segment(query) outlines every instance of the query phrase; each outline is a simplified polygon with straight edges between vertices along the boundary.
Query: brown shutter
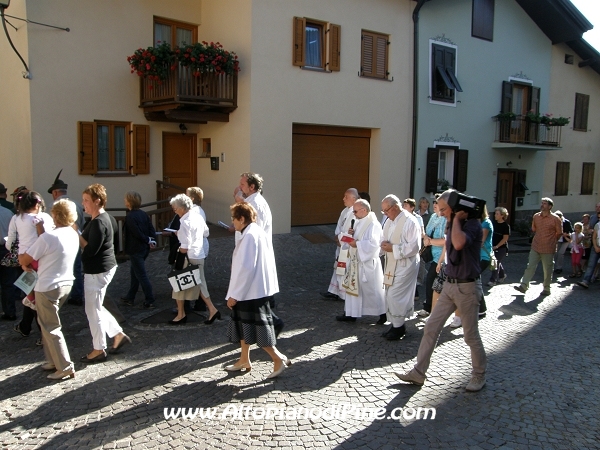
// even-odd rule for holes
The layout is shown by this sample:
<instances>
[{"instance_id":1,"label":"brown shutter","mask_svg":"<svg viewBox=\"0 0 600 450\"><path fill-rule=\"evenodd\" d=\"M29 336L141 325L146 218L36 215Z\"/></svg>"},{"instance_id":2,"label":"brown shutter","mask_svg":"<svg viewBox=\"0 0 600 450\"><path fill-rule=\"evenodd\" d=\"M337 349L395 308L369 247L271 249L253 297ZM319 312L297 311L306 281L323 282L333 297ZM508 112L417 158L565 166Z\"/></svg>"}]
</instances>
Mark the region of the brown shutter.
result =
<instances>
[{"instance_id":1,"label":"brown shutter","mask_svg":"<svg viewBox=\"0 0 600 450\"><path fill-rule=\"evenodd\" d=\"M437 182L438 170L439 154L439 150L435 148L428 148L427 154L426 173L425 187L425 191L434 193L437 192Z\"/></svg>"},{"instance_id":2,"label":"brown shutter","mask_svg":"<svg viewBox=\"0 0 600 450\"><path fill-rule=\"evenodd\" d=\"M329 45L329 67L328 67L330 71L340 71L340 46L341 26L339 25L329 24L329 31L328 35Z\"/></svg>"},{"instance_id":3,"label":"brown shutter","mask_svg":"<svg viewBox=\"0 0 600 450\"><path fill-rule=\"evenodd\" d=\"M149 125L139 125L133 124L133 174L150 174L149 153Z\"/></svg>"},{"instance_id":4,"label":"brown shutter","mask_svg":"<svg viewBox=\"0 0 600 450\"><path fill-rule=\"evenodd\" d=\"M94 122L78 122L78 173L81 175L95 174L97 165L96 134L96 127Z\"/></svg>"},{"instance_id":5,"label":"brown shutter","mask_svg":"<svg viewBox=\"0 0 600 450\"><path fill-rule=\"evenodd\" d=\"M591 162L584 162L583 165L581 187L581 195L589 195L593 194L594 178L595 167L595 163Z\"/></svg>"},{"instance_id":6,"label":"brown shutter","mask_svg":"<svg viewBox=\"0 0 600 450\"><path fill-rule=\"evenodd\" d=\"M361 76L374 76L374 40L375 38L372 34L365 32L362 33L361 52Z\"/></svg>"},{"instance_id":7,"label":"brown shutter","mask_svg":"<svg viewBox=\"0 0 600 450\"><path fill-rule=\"evenodd\" d=\"M501 112L503 113L512 112L512 99L513 85L511 82L503 81L502 86L502 91Z\"/></svg>"},{"instance_id":8,"label":"brown shutter","mask_svg":"<svg viewBox=\"0 0 600 450\"><path fill-rule=\"evenodd\" d=\"M581 128L582 129L587 131L588 125L588 121L589 99L589 95L581 95L582 99L582 106L581 110L582 110L580 122Z\"/></svg>"},{"instance_id":9,"label":"brown shutter","mask_svg":"<svg viewBox=\"0 0 600 450\"><path fill-rule=\"evenodd\" d=\"M388 43L388 39L383 36L376 36L376 54L375 75L379 78L387 78L388 69L387 67Z\"/></svg>"},{"instance_id":10,"label":"brown shutter","mask_svg":"<svg viewBox=\"0 0 600 450\"><path fill-rule=\"evenodd\" d=\"M301 17L294 17L293 44L293 65L298 66L305 66L305 39L306 19Z\"/></svg>"},{"instance_id":11,"label":"brown shutter","mask_svg":"<svg viewBox=\"0 0 600 450\"><path fill-rule=\"evenodd\" d=\"M560 162L560 161L556 163L555 193L555 196L563 196L568 195L569 178L570 164L569 162Z\"/></svg>"},{"instance_id":12,"label":"brown shutter","mask_svg":"<svg viewBox=\"0 0 600 450\"><path fill-rule=\"evenodd\" d=\"M454 181L453 184L455 189L461 192L465 192L467 188L467 180L468 158L468 150L460 149L456 149L455 154Z\"/></svg>"},{"instance_id":13,"label":"brown shutter","mask_svg":"<svg viewBox=\"0 0 600 450\"><path fill-rule=\"evenodd\" d=\"M536 113L540 112L539 108L540 100L540 88L538 87L532 87L531 94L531 102L530 107L529 109Z\"/></svg>"}]
</instances>

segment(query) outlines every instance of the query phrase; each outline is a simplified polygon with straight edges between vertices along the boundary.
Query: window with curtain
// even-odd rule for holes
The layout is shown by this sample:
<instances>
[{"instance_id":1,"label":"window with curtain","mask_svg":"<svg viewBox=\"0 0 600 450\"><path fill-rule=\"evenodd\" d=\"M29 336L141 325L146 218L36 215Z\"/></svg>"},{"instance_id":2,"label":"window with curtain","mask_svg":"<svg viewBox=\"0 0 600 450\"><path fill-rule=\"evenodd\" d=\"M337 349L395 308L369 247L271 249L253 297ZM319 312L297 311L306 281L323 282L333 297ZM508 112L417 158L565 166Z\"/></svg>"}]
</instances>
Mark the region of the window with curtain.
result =
<instances>
[{"instance_id":1,"label":"window with curtain","mask_svg":"<svg viewBox=\"0 0 600 450\"><path fill-rule=\"evenodd\" d=\"M312 67L323 68L323 27L324 26L307 22L305 30L306 36L306 57L305 66Z\"/></svg>"},{"instance_id":2,"label":"window with curtain","mask_svg":"<svg viewBox=\"0 0 600 450\"><path fill-rule=\"evenodd\" d=\"M293 57L292 61L293 65L313 69L322 69L326 72L340 71L340 46L341 26L330 23L302 17L294 17L293 21L294 25L293 34Z\"/></svg>"},{"instance_id":3,"label":"window with curtain","mask_svg":"<svg viewBox=\"0 0 600 450\"><path fill-rule=\"evenodd\" d=\"M93 122L78 122L78 172L83 175L88 174L114 176L127 176L131 174L150 174L149 159L149 126L133 124L129 122L103 121L95 121Z\"/></svg>"},{"instance_id":4,"label":"window with curtain","mask_svg":"<svg viewBox=\"0 0 600 450\"><path fill-rule=\"evenodd\" d=\"M192 44L197 43L197 34L198 26L196 25L164 18L154 17L154 46L167 41L172 47L174 42L176 47L185 44Z\"/></svg>"}]
</instances>

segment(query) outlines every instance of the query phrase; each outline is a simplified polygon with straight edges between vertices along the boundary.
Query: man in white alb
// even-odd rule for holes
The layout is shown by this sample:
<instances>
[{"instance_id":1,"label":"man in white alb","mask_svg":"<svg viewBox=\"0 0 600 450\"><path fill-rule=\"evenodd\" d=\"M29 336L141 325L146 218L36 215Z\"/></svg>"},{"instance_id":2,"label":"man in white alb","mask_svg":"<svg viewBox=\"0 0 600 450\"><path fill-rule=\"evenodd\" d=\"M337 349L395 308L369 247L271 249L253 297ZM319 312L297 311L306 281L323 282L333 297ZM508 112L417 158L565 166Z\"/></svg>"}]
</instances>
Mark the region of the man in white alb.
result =
<instances>
[{"instance_id":1,"label":"man in white alb","mask_svg":"<svg viewBox=\"0 0 600 450\"><path fill-rule=\"evenodd\" d=\"M343 244L349 247L346 262L346 273L343 279L343 286L346 292L345 305L345 311L343 315L337 316L336 320L353 322L363 315L379 316L378 324L383 325L386 321L386 310L383 283L383 274L379 256L382 237L382 228L376 216L371 210L370 204L365 199L358 199L353 206L353 213L355 217L354 224L347 232L352 238Z\"/></svg>"},{"instance_id":2,"label":"man in white alb","mask_svg":"<svg viewBox=\"0 0 600 450\"><path fill-rule=\"evenodd\" d=\"M394 195L388 195L382 201L382 213L388 217L383 228L383 240L381 248L385 255L384 278L387 317L393 326L382 336L389 340L397 340L405 335L405 320L414 314L414 294L417 280L420 258L419 254L421 234L421 228L413 214L403 209L398 198Z\"/></svg>"},{"instance_id":3,"label":"man in white alb","mask_svg":"<svg viewBox=\"0 0 600 450\"><path fill-rule=\"evenodd\" d=\"M338 260L341 244L337 237L342 233L347 233L353 218L352 208L355 202L359 199L359 195L357 189L353 188L349 188L344 195L343 200L345 208L342 211L338 220L335 232L337 245L333 272L329 287L328 292L321 292L321 296L325 298L338 299L345 300L345 290L341 285L343 273L343 270L338 270Z\"/></svg>"}]
</instances>

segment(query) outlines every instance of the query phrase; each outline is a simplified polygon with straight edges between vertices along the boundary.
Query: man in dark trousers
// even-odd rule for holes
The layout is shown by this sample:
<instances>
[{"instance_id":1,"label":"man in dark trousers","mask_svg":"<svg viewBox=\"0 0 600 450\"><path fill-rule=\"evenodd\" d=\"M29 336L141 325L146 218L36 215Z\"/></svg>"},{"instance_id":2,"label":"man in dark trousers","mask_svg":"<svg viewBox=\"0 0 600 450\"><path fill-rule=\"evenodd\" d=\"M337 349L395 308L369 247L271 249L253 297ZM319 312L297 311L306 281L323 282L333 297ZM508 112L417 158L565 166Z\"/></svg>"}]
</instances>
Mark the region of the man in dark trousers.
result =
<instances>
[{"instance_id":1,"label":"man in dark trousers","mask_svg":"<svg viewBox=\"0 0 600 450\"><path fill-rule=\"evenodd\" d=\"M478 218L469 218L466 211L453 211L448 203L453 190L446 190L438 200L439 212L446 217L449 225L448 236L446 243L446 265L445 272L447 277L438 301L426 324L418 352L416 365L407 373L395 373L401 380L418 385L424 384L431 357L444 324L456 309L460 310L465 341L470 348L472 361L472 377L466 388L467 391L474 392L481 390L486 383L486 373L487 359L478 328L478 317L480 297L482 291L480 275L480 252L483 234L481 224Z\"/></svg>"}]
</instances>

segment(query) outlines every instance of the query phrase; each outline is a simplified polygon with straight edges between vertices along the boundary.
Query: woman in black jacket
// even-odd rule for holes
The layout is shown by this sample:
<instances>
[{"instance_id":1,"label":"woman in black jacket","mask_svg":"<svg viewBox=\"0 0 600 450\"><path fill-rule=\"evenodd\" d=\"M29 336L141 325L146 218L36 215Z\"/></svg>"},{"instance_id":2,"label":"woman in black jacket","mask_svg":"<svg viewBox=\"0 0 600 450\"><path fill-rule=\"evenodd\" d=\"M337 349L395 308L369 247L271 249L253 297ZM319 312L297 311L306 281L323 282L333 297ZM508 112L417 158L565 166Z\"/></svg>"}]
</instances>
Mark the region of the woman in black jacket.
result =
<instances>
[{"instance_id":1,"label":"woman in black jacket","mask_svg":"<svg viewBox=\"0 0 600 450\"><path fill-rule=\"evenodd\" d=\"M121 298L126 305L133 306L135 297L141 283L145 297L145 301L143 305L146 308L154 308L154 300L153 290L145 268L145 261L149 254L150 247L156 246L156 232L147 213L139 209L141 205L142 201L140 194L134 191L128 191L125 197L125 205L128 210L125 221L125 253L130 256L130 287L128 292L125 296Z\"/></svg>"}]
</instances>

